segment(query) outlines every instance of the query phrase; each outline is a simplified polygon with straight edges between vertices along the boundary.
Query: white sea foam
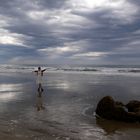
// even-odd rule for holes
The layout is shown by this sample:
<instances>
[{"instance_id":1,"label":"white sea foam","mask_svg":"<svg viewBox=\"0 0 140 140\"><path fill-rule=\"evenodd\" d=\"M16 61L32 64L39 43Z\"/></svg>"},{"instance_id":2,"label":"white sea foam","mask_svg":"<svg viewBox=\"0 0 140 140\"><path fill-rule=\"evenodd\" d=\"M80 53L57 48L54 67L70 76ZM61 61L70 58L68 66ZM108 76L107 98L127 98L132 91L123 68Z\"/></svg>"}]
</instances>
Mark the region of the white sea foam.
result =
<instances>
[{"instance_id":1,"label":"white sea foam","mask_svg":"<svg viewBox=\"0 0 140 140\"><path fill-rule=\"evenodd\" d=\"M76 72L81 73L79 72L86 73L92 73L109 74L136 74L140 75L140 66L92 66L88 67L82 66L78 67L80 66L75 67L65 66L60 66L62 67L58 66L49 67L47 67L45 66L41 68L46 68L47 70L47 72ZM32 72L37 69L37 66L30 66L8 65L0 65L0 71L1 73L5 72L3 73L9 72L28 73Z\"/></svg>"}]
</instances>

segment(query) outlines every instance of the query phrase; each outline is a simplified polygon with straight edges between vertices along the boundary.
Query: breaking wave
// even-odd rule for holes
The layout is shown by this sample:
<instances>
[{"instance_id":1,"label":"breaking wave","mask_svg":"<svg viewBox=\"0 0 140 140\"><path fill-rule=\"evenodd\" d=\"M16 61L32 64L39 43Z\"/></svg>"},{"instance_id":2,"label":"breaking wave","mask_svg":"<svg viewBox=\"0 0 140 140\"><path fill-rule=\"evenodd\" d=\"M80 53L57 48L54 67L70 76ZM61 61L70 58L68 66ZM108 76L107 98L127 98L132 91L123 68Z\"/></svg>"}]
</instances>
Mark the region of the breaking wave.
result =
<instances>
[{"instance_id":1,"label":"breaking wave","mask_svg":"<svg viewBox=\"0 0 140 140\"><path fill-rule=\"evenodd\" d=\"M119 74L128 73L139 73L140 75L140 66L122 66L124 67L120 66L100 66L84 67L86 66L78 67L63 66L59 67L61 66L57 67L59 66L48 67L44 66L43 68L46 68L48 72L57 72L55 71L60 72L83 72L88 73L86 72L95 73L99 73L112 74L116 74L121 73ZM27 66L11 65L0 65L0 70L1 74L3 72L21 72L28 73L33 71L37 69L37 66Z\"/></svg>"}]
</instances>

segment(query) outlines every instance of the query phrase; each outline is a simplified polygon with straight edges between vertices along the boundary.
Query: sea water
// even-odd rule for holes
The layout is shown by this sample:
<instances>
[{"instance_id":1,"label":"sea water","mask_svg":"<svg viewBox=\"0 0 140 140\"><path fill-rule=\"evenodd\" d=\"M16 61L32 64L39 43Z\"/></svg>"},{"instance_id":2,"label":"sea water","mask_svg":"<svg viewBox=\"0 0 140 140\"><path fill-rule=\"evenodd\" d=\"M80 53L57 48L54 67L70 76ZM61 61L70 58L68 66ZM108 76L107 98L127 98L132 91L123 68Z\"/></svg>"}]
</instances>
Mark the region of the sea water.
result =
<instances>
[{"instance_id":1,"label":"sea water","mask_svg":"<svg viewBox=\"0 0 140 140\"><path fill-rule=\"evenodd\" d=\"M30 139L37 140L91 140L115 140L140 140L140 123L126 123L101 119L95 117L95 111L98 101L105 96L110 95L116 100L123 102L125 104L132 100L140 100L140 75L138 66L103 66L85 67L81 66L75 67L71 67L67 66L63 67L47 67L47 71L45 72L42 86L43 90L41 94L38 93L38 86L36 83L36 75L32 72L38 67L32 66L22 66L2 65L0 68L0 139L15 140L22 139L26 140Z\"/></svg>"}]
</instances>

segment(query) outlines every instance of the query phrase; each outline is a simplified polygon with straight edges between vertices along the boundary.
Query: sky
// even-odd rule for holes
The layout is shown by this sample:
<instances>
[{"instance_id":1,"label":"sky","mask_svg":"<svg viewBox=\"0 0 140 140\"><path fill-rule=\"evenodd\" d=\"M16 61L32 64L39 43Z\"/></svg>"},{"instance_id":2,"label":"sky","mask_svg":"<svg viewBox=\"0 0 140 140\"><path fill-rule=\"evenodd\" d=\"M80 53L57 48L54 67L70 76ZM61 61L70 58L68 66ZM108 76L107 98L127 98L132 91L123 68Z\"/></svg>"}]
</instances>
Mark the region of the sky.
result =
<instances>
[{"instance_id":1,"label":"sky","mask_svg":"<svg viewBox=\"0 0 140 140\"><path fill-rule=\"evenodd\" d=\"M81 64L85 65L89 64L96 65L105 64L118 65L129 64L140 65L140 0L0 0L0 64L70 64Z\"/></svg>"}]
</instances>

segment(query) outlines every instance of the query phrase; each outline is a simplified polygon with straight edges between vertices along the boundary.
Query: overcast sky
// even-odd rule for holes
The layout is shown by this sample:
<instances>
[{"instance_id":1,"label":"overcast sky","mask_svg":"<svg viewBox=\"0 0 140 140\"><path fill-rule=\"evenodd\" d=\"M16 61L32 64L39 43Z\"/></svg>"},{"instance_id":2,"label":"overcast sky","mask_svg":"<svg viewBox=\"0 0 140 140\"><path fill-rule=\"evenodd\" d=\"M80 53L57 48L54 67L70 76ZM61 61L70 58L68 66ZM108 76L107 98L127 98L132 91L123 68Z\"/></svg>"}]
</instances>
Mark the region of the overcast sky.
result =
<instances>
[{"instance_id":1,"label":"overcast sky","mask_svg":"<svg viewBox=\"0 0 140 140\"><path fill-rule=\"evenodd\" d=\"M0 0L0 63L17 64L140 64L140 0Z\"/></svg>"}]
</instances>

